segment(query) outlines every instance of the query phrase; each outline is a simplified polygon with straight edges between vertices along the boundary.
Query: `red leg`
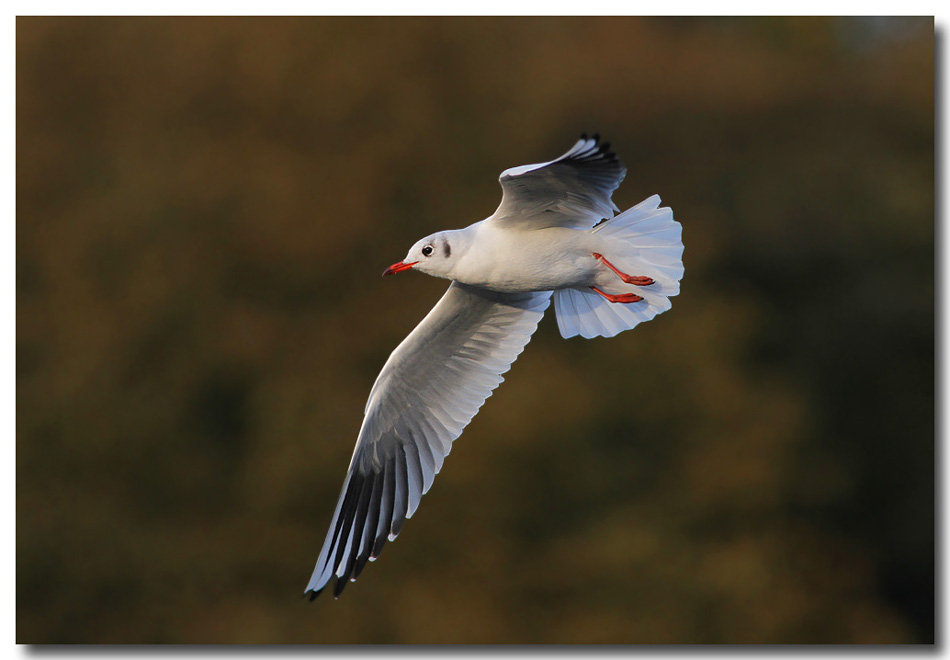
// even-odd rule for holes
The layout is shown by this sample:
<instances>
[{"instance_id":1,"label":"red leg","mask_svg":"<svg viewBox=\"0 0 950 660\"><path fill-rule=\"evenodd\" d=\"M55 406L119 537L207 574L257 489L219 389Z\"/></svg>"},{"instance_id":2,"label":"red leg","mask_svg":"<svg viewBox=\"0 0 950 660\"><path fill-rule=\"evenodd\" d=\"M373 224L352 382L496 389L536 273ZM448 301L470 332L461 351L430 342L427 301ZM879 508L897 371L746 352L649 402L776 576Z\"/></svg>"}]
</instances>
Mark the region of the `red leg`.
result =
<instances>
[{"instance_id":1,"label":"red leg","mask_svg":"<svg viewBox=\"0 0 950 660\"><path fill-rule=\"evenodd\" d=\"M602 296L610 302L615 303L632 303L644 300L641 296L631 293L621 294L608 294L596 287L589 287Z\"/></svg>"},{"instance_id":2,"label":"red leg","mask_svg":"<svg viewBox=\"0 0 950 660\"><path fill-rule=\"evenodd\" d=\"M599 253L593 253L594 258L600 261L616 274L626 283L641 286L646 286L651 285L655 282L652 278L644 276L631 276L623 272L618 269Z\"/></svg>"}]
</instances>

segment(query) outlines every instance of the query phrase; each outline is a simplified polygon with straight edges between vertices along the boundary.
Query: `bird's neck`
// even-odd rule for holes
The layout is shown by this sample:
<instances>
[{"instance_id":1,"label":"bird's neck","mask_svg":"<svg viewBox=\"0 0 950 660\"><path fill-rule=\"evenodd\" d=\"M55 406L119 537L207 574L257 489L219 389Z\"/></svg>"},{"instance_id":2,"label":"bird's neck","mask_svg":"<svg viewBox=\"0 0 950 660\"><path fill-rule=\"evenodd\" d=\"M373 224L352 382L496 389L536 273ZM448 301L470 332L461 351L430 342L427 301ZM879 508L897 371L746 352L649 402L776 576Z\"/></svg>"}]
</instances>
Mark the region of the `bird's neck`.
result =
<instances>
[{"instance_id":1,"label":"bird's neck","mask_svg":"<svg viewBox=\"0 0 950 660\"><path fill-rule=\"evenodd\" d=\"M459 270L464 270L465 261L474 242L474 239L477 232L477 224L462 229L446 231L445 233L452 247L452 265L447 275L449 279L458 279Z\"/></svg>"}]
</instances>

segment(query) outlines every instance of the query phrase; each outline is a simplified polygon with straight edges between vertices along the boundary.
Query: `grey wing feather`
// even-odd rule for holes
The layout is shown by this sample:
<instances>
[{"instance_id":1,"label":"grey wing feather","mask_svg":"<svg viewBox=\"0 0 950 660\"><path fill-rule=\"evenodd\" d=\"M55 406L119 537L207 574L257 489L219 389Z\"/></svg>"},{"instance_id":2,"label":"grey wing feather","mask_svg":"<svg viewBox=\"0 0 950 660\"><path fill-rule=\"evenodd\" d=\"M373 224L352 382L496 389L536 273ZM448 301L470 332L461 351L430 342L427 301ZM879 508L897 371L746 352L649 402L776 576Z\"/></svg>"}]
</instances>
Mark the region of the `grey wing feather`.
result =
<instances>
[{"instance_id":1,"label":"grey wing feather","mask_svg":"<svg viewBox=\"0 0 950 660\"><path fill-rule=\"evenodd\" d=\"M502 375L525 347L549 303L551 292L502 294L453 282L441 300L390 356L371 390L359 436L324 545L305 593L315 598L335 576L334 595L339 596L348 581L356 580L366 563L377 558L387 540L395 540L406 518L411 517L459 435L497 385L503 381Z\"/></svg>"},{"instance_id":2,"label":"grey wing feather","mask_svg":"<svg viewBox=\"0 0 950 660\"><path fill-rule=\"evenodd\" d=\"M488 221L509 226L532 229L559 226L584 229L592 227L603 218L611 218L618 209L612 201L612 195L624 178L626 169L609 147L609 143L600 143L597 134L590 139L583 135L571 149L551 162L515 167L504 171L499 179L503 189L502 203Z\"/></svg>"}]
</instances>

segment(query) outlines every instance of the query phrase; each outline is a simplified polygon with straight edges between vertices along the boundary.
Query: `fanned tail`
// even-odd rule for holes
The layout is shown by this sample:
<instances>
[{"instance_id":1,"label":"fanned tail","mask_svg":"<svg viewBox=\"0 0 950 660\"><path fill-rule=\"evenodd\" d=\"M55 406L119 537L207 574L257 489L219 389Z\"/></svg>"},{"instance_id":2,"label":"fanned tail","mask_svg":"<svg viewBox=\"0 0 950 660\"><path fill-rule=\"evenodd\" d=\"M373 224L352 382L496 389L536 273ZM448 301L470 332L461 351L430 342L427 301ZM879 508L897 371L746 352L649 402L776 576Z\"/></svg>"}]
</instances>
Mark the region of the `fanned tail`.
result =
<instances>
[{"instance_id":1,"label":"fanned tail","mask_svg":"<svg viewBox=\"0 0 950 660\"><path fill-rule=\"evenodd\" d=\"M679 283L684 273L683 260L682 226L673 219L672 209L660 206L660 196L654 195L628 210L600 224L589 231L599 234L611 247L609 259L614 266L626 273L653 278L654 284L635 288L635 293L643 297L642 301L630 303L613 303L592 290L568 289L555 291L554 302L560 332L565 339L578 335L587 338L600 336L611 337L650 319L672 307L669 298L679 293Z\"/></svg>"}]
</instances>

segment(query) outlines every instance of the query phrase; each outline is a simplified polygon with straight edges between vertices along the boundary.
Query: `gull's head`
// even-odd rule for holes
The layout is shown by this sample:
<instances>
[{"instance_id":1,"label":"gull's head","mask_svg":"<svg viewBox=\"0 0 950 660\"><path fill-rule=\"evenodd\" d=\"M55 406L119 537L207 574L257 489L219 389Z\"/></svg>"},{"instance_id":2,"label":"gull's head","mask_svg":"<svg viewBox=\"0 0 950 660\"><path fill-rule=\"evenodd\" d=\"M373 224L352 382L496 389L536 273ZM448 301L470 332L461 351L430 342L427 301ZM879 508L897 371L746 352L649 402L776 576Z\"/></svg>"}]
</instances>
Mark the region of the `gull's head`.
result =
<instances>
[{"instance_id":1,"label":"gull's head","mask_svg":"<svg viewBox=\"0 0 950 660\"><path fill-rule=\"evenodd\" d=\"M383 272L383 276L394 274L405 270L414 269L438 277L448 277L458 253L459 241L455 240L454 234L459 232L440 232L429 236L415 243L409 251L405 259L390 266Z\"/></svg>"}]
</instances>

